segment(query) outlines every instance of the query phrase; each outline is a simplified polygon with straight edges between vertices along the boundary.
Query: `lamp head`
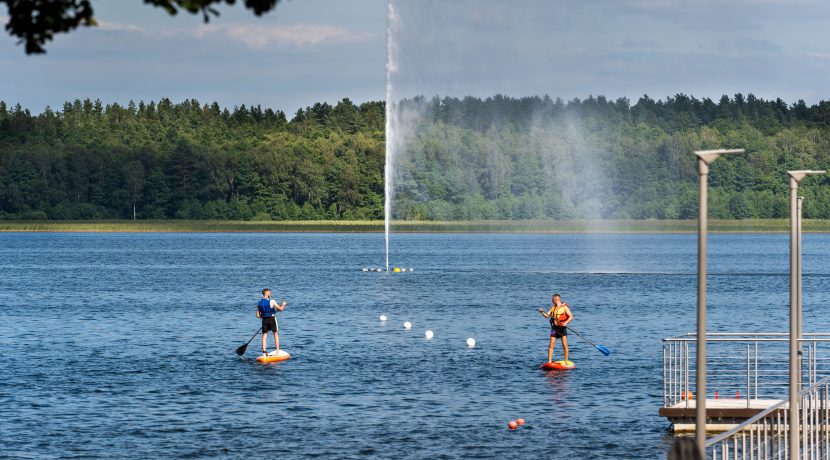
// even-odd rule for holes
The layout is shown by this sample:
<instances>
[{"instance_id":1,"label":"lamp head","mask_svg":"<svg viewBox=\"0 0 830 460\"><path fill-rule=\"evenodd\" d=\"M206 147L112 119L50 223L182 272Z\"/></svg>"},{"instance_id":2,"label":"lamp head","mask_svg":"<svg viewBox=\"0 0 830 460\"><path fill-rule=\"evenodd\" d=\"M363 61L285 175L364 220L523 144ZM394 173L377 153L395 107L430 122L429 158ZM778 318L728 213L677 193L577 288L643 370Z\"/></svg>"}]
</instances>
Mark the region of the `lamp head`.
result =
<instances>
[{"instance_id":1,"label":"lamp head","mask_svg":"<svg viewBox=\"0 0 830 460\"><path fill-rule=\"evenodd\" d=\"M796 182L800 182L802 179L808 175L822 175L828 172L825 170L797 170L793 171L788 171L788 175Z\"/></svg>"},{"instance_id":2,"label":"lamp head","mask_svg":"<svg viewBox=\"0 0 830 460\"><path fill-rule=\"evenodd\" d=\"M708 165L712 163L716 159L720 156L726 154L741 154L745 153L745 149L717 149L715 150L705 150L695 151L694 154L701 160Z\"/></svg>"}]
</instances>

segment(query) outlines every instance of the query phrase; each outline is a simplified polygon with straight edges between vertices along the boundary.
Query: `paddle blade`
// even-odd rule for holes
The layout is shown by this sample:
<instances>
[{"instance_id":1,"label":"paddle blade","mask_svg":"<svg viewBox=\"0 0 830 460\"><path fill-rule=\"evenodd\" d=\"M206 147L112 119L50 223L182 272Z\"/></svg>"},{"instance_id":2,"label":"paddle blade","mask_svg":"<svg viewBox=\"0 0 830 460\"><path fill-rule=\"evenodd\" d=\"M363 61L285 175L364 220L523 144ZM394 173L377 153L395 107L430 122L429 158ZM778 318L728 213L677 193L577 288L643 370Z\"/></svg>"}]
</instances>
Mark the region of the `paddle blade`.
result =
<instances>
[{"instance_id":1,"label":"paddle blade","mask_svg":"<svg viewBox=\"0 0 830 460\"><path fill-rule=\"evenodd\" d=\"M248 344L244 344L236 349L236 354L239 356L243 356L247 348Z\"/></svg>"},{"instance_id":2,"label":"paddle blade","mask_svg":"<svg viewBox=\"0 0 830 460\"><path fill-rule=\"evenodd\" d=\"M597 349L606 356L609 356L611 352L608 348L602 345L596 345L595 348Z\"/></svg>"}]
</instances>

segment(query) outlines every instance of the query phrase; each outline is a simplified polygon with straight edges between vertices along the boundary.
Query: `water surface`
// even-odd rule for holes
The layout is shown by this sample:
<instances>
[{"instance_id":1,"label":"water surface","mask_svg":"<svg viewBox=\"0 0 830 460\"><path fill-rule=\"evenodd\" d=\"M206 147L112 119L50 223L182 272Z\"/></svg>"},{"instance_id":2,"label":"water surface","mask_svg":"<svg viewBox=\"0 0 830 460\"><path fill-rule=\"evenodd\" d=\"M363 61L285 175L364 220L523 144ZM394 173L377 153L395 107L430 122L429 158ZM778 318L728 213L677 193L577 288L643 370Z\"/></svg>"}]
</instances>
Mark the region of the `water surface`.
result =
<instances>
[{"instance_id":1,"label":"water surface","mask_svg":"<svg viewBox=\"0 0 830 460\"><path fill-rule=\"evenodd\" d=\"M393 264L415 267L415 274L363 273L361 267L383 265L383 234L0 234L0 443L4 457L240 457L285 455L296 457L661 458L669 441L666 421L656 415L662 401L661 338L694 330L696 235L558 235L416 234L392 235ZM713 235L710 239L710 330L787 331L788 275L787 235ZM614 351L609 358L571 336L576 371L544 374L537 367L546 357L548 325L534 310L548 301L553 290L561 293L577 315L573 327ZM279 317L283 345L295 358L282 364L263 366L252 360L258 348L256 339L243 360L232 352L259 328L253 312L259 289L266 286L291 303ZM823 307L830 292L830 236L805 234L805 329L830 331L830 316ZM529 424L513 432L506 430L507 420L523 417ZM466 337L476 338L476 348L466 348ZM427 328L435 332L434 340L423 339ZM414 325L408 332L401 326L406 319Z\"/></svg>"}]
</instances>

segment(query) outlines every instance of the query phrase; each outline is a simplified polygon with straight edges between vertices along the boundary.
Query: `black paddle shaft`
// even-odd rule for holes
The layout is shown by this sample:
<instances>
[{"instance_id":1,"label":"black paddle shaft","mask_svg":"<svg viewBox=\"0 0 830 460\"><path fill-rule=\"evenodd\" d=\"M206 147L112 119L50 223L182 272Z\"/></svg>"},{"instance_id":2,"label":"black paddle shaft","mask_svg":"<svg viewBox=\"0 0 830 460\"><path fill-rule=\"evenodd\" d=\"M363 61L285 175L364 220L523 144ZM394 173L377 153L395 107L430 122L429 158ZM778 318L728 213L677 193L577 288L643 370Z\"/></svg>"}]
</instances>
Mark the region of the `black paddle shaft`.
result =
<instances>
[{"instance_id":1,"label":"black paddle shaft","mask_svg":"<svg viewBox=\"0 0 830 460\"><path fill-rule=\"evenodd\" d=\"M583 336L575 330L567 326L564 326L569 330L573 332L583 340L590 344L606 356L609 356L611 352L608 348L603 345L598 345Z\"/></svg>"},{"instance_id":2,"label":"black paddle shaft","mask_svg":"<svg viewBox=\"0 0 830 460\"><path fill-rule=\"evenodd\" d=\"M572 332L573 332L578 336L590 344L596 347L596 344L594 343L590 340L586 338L576 331L570 327L566 326L565 325L566 328Z\"/></svg>"},{"instance_id":3,"label":"black paddle shaft","mask_svg":"<svg viewBox=\"0 0 830 460\"><path fill-rule=\"evenodd\" d=\"M254 335L243 345L237 348L236 353L240 356L242 356L245 352L246 351L248 346L253 339L259 334L261 333L262 327L260 327Z\"/></svg>"}]
</instances>

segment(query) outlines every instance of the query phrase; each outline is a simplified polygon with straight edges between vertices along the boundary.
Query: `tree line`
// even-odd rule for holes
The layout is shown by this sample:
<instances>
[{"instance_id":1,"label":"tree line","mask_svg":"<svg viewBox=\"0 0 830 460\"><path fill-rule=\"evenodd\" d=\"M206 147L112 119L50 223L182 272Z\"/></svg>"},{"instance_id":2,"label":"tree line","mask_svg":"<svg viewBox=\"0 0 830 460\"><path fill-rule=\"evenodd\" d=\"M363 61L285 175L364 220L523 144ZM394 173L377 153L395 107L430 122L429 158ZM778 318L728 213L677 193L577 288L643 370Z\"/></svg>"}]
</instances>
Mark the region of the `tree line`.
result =
<instances>
[{"instance_id":1,"label":"tree line","mask_svg":"<svg viewBox=\"0 0 830 460\"><path fill-rule=\"evenodd\" d=\"M714 162L710 175L710 216L717 218L771 218L788 216L786 169L826 169L830 155L830 100L811 105L738 94L715 101L680 94L657 100L644 96L634 103L624 98L612 100L599 96L565 101L548 97L432 98L418 97L398 102L392 114L405 122L394 135L394 215L401 219L458 220L462 219L695 218L697 210L697 176L693 150L724 147L745 148L748 154ZM250 220L379 219L384 215L385 103L379 102L353 103L346 98L336 104L318 103L297 111L290 119L282 111L243 105L229 109L193 100L176 103L165 99L121 105L80 99L34 114L19 105L0 105L0 219L88 219L129 218L150 219L233 219ZM805 217L830 218L830 180L823 178L804 181Z\"/></svg>"}]
</instances>

